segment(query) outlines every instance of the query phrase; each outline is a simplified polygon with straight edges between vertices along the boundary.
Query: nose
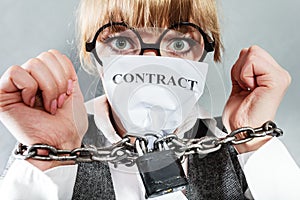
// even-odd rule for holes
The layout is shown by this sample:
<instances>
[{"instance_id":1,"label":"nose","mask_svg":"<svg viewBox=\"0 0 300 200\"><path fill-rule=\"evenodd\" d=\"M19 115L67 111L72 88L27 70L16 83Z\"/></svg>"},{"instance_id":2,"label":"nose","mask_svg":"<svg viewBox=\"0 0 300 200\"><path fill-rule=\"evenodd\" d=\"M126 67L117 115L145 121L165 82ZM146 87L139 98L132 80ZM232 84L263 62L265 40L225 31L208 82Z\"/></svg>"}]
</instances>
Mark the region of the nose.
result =
<instances>
[{"instance_id":1,"label":"nose","mask_svg":"<svg viewBox=\"0 0 300 200\"><path fill-rule=\"evenodd\" d=\"M151 56L159 56L158 50L152 49L145 49L142 53L142 55Z\"/></svg>"}]
</instances>

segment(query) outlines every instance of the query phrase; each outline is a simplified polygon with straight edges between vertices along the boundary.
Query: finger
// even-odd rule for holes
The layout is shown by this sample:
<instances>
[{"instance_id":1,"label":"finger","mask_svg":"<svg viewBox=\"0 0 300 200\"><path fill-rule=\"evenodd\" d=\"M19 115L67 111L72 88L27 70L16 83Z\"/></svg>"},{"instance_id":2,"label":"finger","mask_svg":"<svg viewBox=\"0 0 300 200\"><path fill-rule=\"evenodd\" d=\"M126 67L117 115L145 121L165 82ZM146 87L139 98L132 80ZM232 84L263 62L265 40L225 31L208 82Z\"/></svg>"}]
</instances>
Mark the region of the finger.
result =
<instances>
[{"instance_id":1,"label":"finger","mask_svg":"<svg viewBox=\"0 0 300 200\"><path fill-rule=\"evenodd\" d=\"M77 75L72 63L68 57L60 53L59 51L55 50L49 50L49 52L51 52L56 58L60 63L64 70L66 75L67 75L68 79L72 79L74 81L78 80L77 79Z\"/></svg>"},{"instance_id":2,"label":"finger","mask_svg":"<svg viewBox=\"0 0 300 200\"><path fill-rule=\"evenodd\" d=\"M233 66L231 70L231 78L232 82L233 90L235 90L235 92L240 92L242 90L247 90L247 88L243 81L242 80L240 74L241 76L241 71L244 65L248 50L249 49L245 48L240 53L239 57L236 62Z\"/></svg>"},{"instance_id":3,"label":"finger","mask_svg":"<svg viewBox=\"0 0 300 200\"><path fill-rule=\"evenodd\" d=\"M38 85L38 86L42 93L43 101L45 110L53 114L55 114L57 109L57 100L59 92L58 90L58 86L56 85L56 81L53 75L49 69L43 61L37 58L32 58L34 59L31 59L21 66L23 68L35 79Z\"/></svg>"},{"instance_id":4,"label":"finger","mask_svg":"<svg viewBox=\"0 0 300 200\"><path fill-rule=\"evenodd\" d=\"M244 64L242 68L241 69L240 75L240 79L245 88L250 89L248 90L253 90L258 86L257 81L257 75L255 74L254 67L255 63L251 62L247 59Z\"/></svg>"},{"instance_id":5,"label":"finger","mask_svg":"<svg viewBox=\"0 0 300 200\"><path fill-rule=\"evenodd\" d=\"M12 66L4 73L0 80L0 90L1 96L0 100L2 106L23 101L26 104L32 107L33 107L35 99L35 95L38 89L38 85L34 78L25 70L19 66ZM21 96L18 94L21 89ZM9 95L4 95L6 94L11 94Z\"/></svg>"},{"instance_id":6,"label":"finger","mask_svg":"<svg viewBox=\"0 0 300 200\"><path fill-rule=\"evenodd\" d=\"M66 79L68 80L67 85L67 90L59 96L58 101L58 106L60 109L63 105L65 101L66 97L66 95L70 95L71 94L73 90L74 82L75 81L77 80L77 75L74 68L72 63L67 57L56 50L49 50L49 52L53 54L62 67L62 68L64 71Z\"/></svg>"},{"instance_id":7,"label":"finger","mask_svg":"<svg viewBox=\"0 0 300 200\"><path fill-rule=\"evenodd\" d=\"M63 68L66 68L60 61L57 56L53 53L54 51L54 49L52 53L51 51L45 52L43 53L38 56L46 65L52 73L58 87L59 97L58 95L57 102L57 107L60 108L62 107L64 103L66 98L66 93L67 95L70 85L69 87L69 82L71 76L69 72ZM58 54L58 50L54 53Z\"/></svg>"},{"instance_id":8,"label":"finger","mask_svg":"<svg viewBox=\"0 0 300 200\"><path fill-rule=\"evenodd\" d=\"M241 71L241 79L245 84L248 87L252 89L256 88L258 86L269 87L267 86L273 85L272 82L276 81L277 83L276 78L283 77L277 74L283 73L280 70L281 68L271 56L264 50L257 46L251 46L248 51L244 66Z\"/></svg>"},{"instance_id":9,"label":"finger","mask_svg":"<svg viewBox=\"0 0 300 200\"><path fill-rule=\"evenodd\" d=\"M58 93L61 94L66 93L68 84L68 77L59 61L57 59L55 55L54 55L50 52L43 52L36 58L40 58L38 59L42 60L46 67L48 67L49 70L52 74L54 79L57 86Z\"/></svg>"}]
</instances>

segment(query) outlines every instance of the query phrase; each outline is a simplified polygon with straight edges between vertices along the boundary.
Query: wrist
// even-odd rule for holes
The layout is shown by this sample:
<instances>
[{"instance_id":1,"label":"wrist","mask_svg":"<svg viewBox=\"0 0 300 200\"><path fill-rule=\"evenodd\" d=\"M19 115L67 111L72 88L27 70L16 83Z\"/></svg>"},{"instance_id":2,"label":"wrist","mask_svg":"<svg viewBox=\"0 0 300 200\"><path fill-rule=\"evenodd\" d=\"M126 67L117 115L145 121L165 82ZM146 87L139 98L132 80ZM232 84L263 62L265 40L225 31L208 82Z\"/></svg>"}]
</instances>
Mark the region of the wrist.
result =
<instances>
[{"instance_id":1,"label":"wrist","mask_svg":"<svg viewBox=\"0 0 300 200\"><path fill-rule=\"evenodd\" d=\"M228 136L236 138L231 142L235 145L234 146L238 153L244 153L258 150L258 149L266 143L273 137L277 137L282 136L283 132L282 129L278 128L276 124L275 123L271 121L267 121L262 125L260 127L254 128L248 126L240 128L238 128L228 134L230 135Z\"/></svg>"},{"instance_id":2,"label":"wrist","mask_svg":"<svg viewBox=\"0 0 300 200\"><path fill-rule=\"evenodd\" d=\"M26 160L28 161L27 162L31 163L32 165L36 167L42 171L45 171L52 168L64 165L74 165L75 163L75 161L48 161L38 160L31 158Z\"/></svg>"},{"instance_id":3,"label":"wrist","mask_svg":"<svg viewBox=\"0 0 300 200\"><path fill-rule=\"evenodd\" d=\"M266 136L264 137L254 138L251 140L245 143L239 144L235 144L234 146L238 153L240 154L249 152L258 150L259 148L269 141L272 137L273 136Z\"/></svg>"},{"instance_id":4,"label":"wrist","mask_svg":"<svg viewBox=\"0 0 300 200\"><path fill-rule=\"evenodd\" d=\"M17 148L16 147L15 154L17 158L19 158L24 159L36 167L43 171L59 166L66 165L74 165L76 161L77 155L76 157L76 152L72 153L73 148L69 149L58 149L52 146L44 144L33 144L32 146L28 146L24 145L20 142Z\"/></svg>"}]
</instances>

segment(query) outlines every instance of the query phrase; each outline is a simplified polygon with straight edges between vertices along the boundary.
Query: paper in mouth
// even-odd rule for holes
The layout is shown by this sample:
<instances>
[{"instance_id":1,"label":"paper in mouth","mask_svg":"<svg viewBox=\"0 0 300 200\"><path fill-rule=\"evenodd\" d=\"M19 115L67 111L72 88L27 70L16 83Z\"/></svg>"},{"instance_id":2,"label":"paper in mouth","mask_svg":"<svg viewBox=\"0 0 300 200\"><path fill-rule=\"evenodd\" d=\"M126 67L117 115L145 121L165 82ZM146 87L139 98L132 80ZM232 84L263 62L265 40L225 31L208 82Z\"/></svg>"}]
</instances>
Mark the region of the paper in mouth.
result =
<instances>
[{"instance_id":1,"label":"paper in mouth","mask_svg":"<svg viewBox=\"0 0 300 200\"><path fill-rule=\"evenodd\" d=\"M142 135L146 133L172 133L185 119L191 111L195 104L203 93L208 66L206 63L197 62L178 58L151 56L112 56L103 58L103 83L106 94L114 112L118 115L125 129L130 133Z\"/></svg>"}]
</instances>

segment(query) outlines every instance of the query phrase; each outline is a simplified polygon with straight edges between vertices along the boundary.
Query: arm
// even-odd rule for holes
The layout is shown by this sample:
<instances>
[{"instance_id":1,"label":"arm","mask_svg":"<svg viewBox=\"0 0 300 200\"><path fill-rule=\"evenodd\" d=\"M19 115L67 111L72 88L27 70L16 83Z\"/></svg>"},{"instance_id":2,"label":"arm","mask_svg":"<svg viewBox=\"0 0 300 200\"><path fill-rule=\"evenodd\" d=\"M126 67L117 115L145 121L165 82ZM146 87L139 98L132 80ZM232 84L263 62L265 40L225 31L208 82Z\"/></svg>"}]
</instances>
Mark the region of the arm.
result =
<instances>
[{"instance_id":1,"label":"arm","mask_svg":"<svg viewBox=\"0 0 300 200\"><path fill-rule=\"evenodd\" d=\"M58 149L72 149L80 147L83 136L87 129L88 123L82 94L80 90L76 74L72 64L70 60L55 49L41 54L37 58L33 58L20 66L12 66L3 74L0 80L0 120L14 136L18 141L28 146L38 143L44 143L55 147ZM8 195L20 194L26 195L32 199L31 196L40 195L38 199L44 199L51 194L49 198L54 199L61 195L62 189L61 185L72 189L75 181L70 181L70 177L66 176L55 176L48 170L61 165L72 165L70 166L54 169L59 173L62 168L67 169L67 174L76 174L76 166L74 171L74 162L41 161L29 159L18 163L19 167L11 169L9 173L2 184L4 193ZM38 154L47 154L43 149ZM32 188L31 184L37 186ZM75 180L73 175L71 180ZM51 176L47 176L50 172ZM41 171L46 171L45 174Z\"/></svg>"},{"instance_id":2,"label":"arm","mask_svg":"<svg viewBox=\"0 0 300 200\"><path fill-rule=\"evenodd\" d=\"M231 93L224 110L223 117L223 122L226 128L229 132L238 128L247 126L254 127L258 127L265 122L274 119L278 107L291 81L289 73L285 70L264 50L256 46L242 50L238 58L231 71L232 89ZM299 199L299 190L300 186L299 181L299 169L283 145L275 138L266 137L254 139L244 144L234 146L240 154L239 156L240 162L243 167L250 191L255 199ZM243 133L237 137L243 139ZM243 164L242 159L248 157ZM245 155L248 151L250 156Z\"/></svg>"},{"instance_id":3,"label":"arm","mask_svg":"<svg viewBox=\"0 0 300 200\"><path fill-rule=\"evenodd\" d=\"M231 71L232 89L231 93L224 110L222 119L226 129L230 132L238 128L247 126L254 127L258 127L267 121L274 119L278 107L291 81L289 73L285 70L264 50L257 46L253 46L242 50L236 62L233 66ZM235 146L238 152L242 153L256 150L268 141L270 140L270 137L260 138L254 139L249 142ZM239 137L243 138L242 133Z\"/></svg>"},{"instance_id":4,"label":"arm","mask_svg":"<svg viewBox=\"0 0 300 200\"><path fill-rule=\"evenodd\" d=\"M23 160L16 160L11 166L1 184L0 191L1 197L6 197L3 199L49 199L53 200L58 199L71 199L77 171L77 165L66 165L50 169L43 172L36 167L32 165L28 162Z\"/></svg>"},{"instance_id":5,"label":"arm","mask_svg":"<svg viewBox=\"0 0 300 200\"><path fill-rule=\"evenodd\" d=\"M55 50L42 53L36 58L31 59L21 66L12 66L4 73L0 80L0 118L3 123L19 142L29 146L38 143L42 143L50 145L60 149L73 149L80 146L82 138L87 128L88 122L82 96L75 71L70 60L59 52ZM41 162L36 160L28 159L28 161L43 171L62 164L73 164L75 163L49 162ZM48 152L38 152L42 154Z\"/></svg>"},{"instance_id":6,"label":"arm","mask_svg":"<svg viewBox=\"0 0 300 200\"><path fill-rule=\"evenodd\" d=\"M300 199L300 169L294 161L283 144L276 138L272 138L272 139L256 151L238 155L239 161L242 167L248 183L248 186L255 200L256 199Z\"/></svg>"}]
</instances>

